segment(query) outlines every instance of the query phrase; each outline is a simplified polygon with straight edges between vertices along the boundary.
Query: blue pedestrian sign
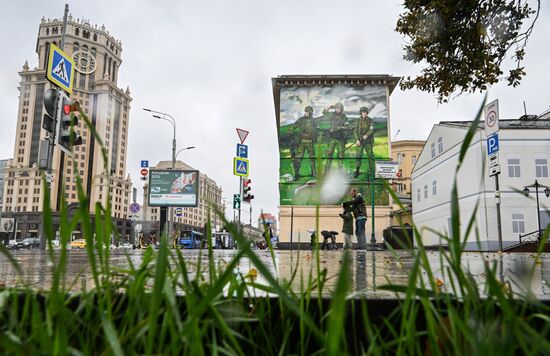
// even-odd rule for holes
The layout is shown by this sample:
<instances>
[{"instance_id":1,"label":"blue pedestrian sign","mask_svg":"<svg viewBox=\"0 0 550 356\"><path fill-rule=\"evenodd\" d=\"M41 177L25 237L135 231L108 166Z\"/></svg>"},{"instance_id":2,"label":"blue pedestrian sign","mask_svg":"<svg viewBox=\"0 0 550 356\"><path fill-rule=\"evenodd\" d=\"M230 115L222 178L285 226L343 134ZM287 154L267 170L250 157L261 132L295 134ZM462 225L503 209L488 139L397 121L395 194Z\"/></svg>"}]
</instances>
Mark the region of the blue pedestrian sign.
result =
<instances>
[{"instance_id":1,"label":"blue pedestrian sign","mask_svg":"<svg viewBox=\"0 0 550 356\"><path fill-rule=\"evenodd\" d=\"M243 158L248 158L248 146L243 144L237 144L237 151L236 156Z\"/></svg>"},{"instance_id":2,"label":"blue pedestrian sign","mask_svg":"<svg viewBox=\"0 0 550 356\"><path fill-rule=\"evenodd\" d=\"M141 168L148 168L148 160L141 160Z\"/></svg>"},{"instance_id":3,"label":"blue pedestrian sign","mask_svg":"<svg viewBox=\"0 0 550 356\"><path fill-rule=\"evenodd\" d=\"M244 177L248 177L249 173L249 160L244 158L236 157L234 157L234 167L233 171L234 175Z\"/></svg>"},{"instance_id":4,"label":"blue pedestrian sign","mask_svg":"<svg viewBox=\"0 0 550 356\"><path fill-rule=\"evenodd\" d=\"M70 94L72 93L75 64L72 58L56 46L54 44L50 44L50 52L46 74L48 80L65 91Z\"/></svg>"},{"instance_id":5,"label":"blue pedestrian sign","mask_svg":"<svg viewBox=\"0 0 550 356\"><path fill-rule=\"evenodd\" d=\"M490 155L499 151L499 146L498 133L496 133L488 137L487 138L487 145L488 155Z\"/></svg>"}]
</instances>

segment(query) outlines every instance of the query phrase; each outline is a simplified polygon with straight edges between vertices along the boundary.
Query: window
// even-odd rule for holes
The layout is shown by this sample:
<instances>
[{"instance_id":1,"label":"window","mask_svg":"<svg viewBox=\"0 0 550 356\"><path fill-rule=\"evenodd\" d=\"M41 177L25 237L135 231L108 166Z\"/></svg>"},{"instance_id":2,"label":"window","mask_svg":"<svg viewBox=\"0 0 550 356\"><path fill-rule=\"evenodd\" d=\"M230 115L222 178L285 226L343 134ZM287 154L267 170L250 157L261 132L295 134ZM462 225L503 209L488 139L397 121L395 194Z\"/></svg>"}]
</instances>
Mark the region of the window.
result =
<instances>
[{"instance_id":1,"label":"window","mask_svg":"<svg viewBox=\"0 0 550 356\"><path fill-rule=\"evenodd\" d=\"M438 149L440 155L443 151L443 144L442 137L439 137L438 140Z\"/></svg>"},{"instance_id":2,"label":"window","mask_svg":"<svg viewBox=\"0 0 550 356\"><path fill-rule=\"evenodd\" d=\"M517 214L512 214L512 227L513 233L524 233L525 231L524 215L523 214L515 213Z\"/></svg>"},{"instance_id":3,"label":"window","mask_svg":"<svg viewBox=\"0 0 550 356\"><path fill-rule=\"evenodd\" d=\"M425 185L424 188L424 199L427 199L428 197L428 185Z\"/></svg>"},{"instance_id":4,"label":"window","mask_svg":"<svg viewBox=\"0 0 550 356\"><path fill-rule=\"evenodd\" d=\"M508 169L509 177L512 178L519 178L520 176L520 159L518 158L508 158Z\"/></svg>"},{"instance_id":5,"label":"window","mask_svg":"<svg viewBox=\"0 0 550 356\"><path fill-rule=\"evenodd\" d=\"M414 155L412 157L412 164L415 165L417 161L417 157L418 156Z\"/></svg>"},{"instance_id":6,"label":"window","mask_svg":"<svg viewBox=\"0 0 550 356\"><path fill-rule=\"evenodd\" d=\"M432 194L435 196L437 193L437 181L435 180L433 180L432 185Z\"/></svg>"},{"instance_id":7,"label":"window","mask_svg":"<svg viewBox=\"0 0 550 356\"><path fill-rule=\"evenodd\" d=\"M548 176L548 168L547 159L545 158L536 158L535 161L536 173L536 177L539 178L547 178Z\"/></svg>"},{"instance_id":8,"label":"window","mask_svg":"<svg viewBox=\"0 0 550 356\"><path fill-rule=\"evenodd\" d=\"M431 157L434 158L435 158L436 154L435 145L435 143L431 143Z\"/></svg>"},{"instance_id":9,"label":"window","mask_svg":"<svg viewBox=\"0 0 550 356\"><path fill-rule=\"evenodd\" d=\"M397 153L397 160L399 164L402 164L403 163L403 159L404 155L403 153Z\"/></svg>"}]
</instances>

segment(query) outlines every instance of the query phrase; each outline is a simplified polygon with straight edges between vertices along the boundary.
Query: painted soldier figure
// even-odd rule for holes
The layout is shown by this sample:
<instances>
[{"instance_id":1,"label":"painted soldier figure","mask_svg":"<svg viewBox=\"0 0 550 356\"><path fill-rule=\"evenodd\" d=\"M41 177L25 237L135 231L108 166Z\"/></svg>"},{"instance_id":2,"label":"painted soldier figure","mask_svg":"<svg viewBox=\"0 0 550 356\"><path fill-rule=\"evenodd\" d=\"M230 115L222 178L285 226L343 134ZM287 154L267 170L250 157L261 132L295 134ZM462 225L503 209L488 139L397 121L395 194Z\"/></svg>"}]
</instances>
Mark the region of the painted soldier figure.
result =
<instances>
[{"instance_id":1,"label":"painted soldier figure","mask_svg":"<svg viewBox=\"0 0 550 356\"><path fill-rule=\"evenodd\" d=\"M339 166L343 167L343 162L347 139L345 129L348 122L346 115L344 113L344 107L340 102L324 110L322 114L329 116L331 124L329 131L329 137L330 139L327 152L327 157L326 170L329 170L331 165L334 153L337 148L337 156L339 160Z\"/></svg>"},{"instance_id":2,"label":"painted soldier figure","mask_svg":"<svg viewBox=\"0 0 550 356\"><path fill-rule=\"evenodd\" d=\"M297 120L294 124L294 127L292 131L292 136L297 138L297 144L293 158L294 177L295 181L301 177L300 172L301 164L305 153L307 152L310 161L311 171L311 176L316 176L315 165L315 151L314 146L316 143L318 129L317 126L317 120L313 116L313 109L310 105L305 108L304 115Z\"/></svg>"},{"instance_id":3,"label":"painted soldier figure","mask_svg":"<svg viewBox=\"0 0 550 356\"><path fill-rule=\"evenodd\" d=\"M354 136L356 140L357 149L356 158L356 169L354 174L354 178L358 177L360 173L361 163L362 165L363 151L370 155L373 143L373 136L374 132L373 127L373 123L372 119L368 115L369 111L367 107L360 107L360 116L357 125L354 129Z\"/></svg>"}]
</instances>

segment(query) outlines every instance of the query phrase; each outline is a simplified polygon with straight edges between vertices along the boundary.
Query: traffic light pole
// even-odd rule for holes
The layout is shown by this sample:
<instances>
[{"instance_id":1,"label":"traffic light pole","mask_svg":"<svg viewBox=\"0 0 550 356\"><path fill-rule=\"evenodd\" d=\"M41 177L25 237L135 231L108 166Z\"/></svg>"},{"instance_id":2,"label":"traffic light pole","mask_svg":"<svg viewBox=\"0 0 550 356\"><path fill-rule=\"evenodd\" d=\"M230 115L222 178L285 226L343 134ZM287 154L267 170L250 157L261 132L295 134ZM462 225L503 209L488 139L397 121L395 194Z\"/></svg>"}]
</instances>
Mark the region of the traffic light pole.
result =
<instances>
[{"instance_id":1,"label":"traffic light pole","mask_svg":"<svg viewBox=\"0 0 550 356\"><path fill-rule=\"evenodd\" d=\"M239 179L239 195L241 200L241 204L239 204L238 215L238 221L237 230L242 233L241 228L241 212L242 206L243 188L243 179L241 176Z\"/></svg>"},{"instance_id":2,"label":"traffic light pole","mask_svg":"<svg viewBox=\"0 0 550 356\"><path fill-rule=\"evenodd\" d=\"M57 100L56 109L53 116L54 120L53 127L55 128L50 132L49 139L46 141L48 145L47 154L47 165L46 170L45 185L44 189L48 190L51 194L51 181L53 173L53 157L56 135L56 129L59 119L58 117L62 110L63 101L61 94L61 89L57 88L56 90L57 96ZM61 50L64 50L65 37L67 24L67 19L69 11L69 5L65 4L63 20L63 25L61 33L62 36L60 45ZM40 239L40 250L46 250L46 232L44 226L44 211L42 211L42 218L39 235Z\"/></svg>"}]
</instances>

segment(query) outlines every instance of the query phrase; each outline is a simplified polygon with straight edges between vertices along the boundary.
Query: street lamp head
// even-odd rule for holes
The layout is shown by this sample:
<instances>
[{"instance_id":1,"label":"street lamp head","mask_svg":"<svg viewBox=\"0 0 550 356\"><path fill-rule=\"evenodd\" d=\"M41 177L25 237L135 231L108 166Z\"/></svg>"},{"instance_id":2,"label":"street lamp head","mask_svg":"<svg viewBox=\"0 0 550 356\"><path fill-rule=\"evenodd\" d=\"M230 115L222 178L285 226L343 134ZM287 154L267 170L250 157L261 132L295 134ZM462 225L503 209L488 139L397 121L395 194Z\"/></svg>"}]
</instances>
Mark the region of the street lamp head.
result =
<instances>
[{"instance_id":1,"label":"street lamp head","mask_svg":"<svg viewBox=\"0 0 550 356\"><path fill-rule=\"evenodd\" d=\"M185 150L195 149L197 147L193 146L188 146L190 147L186 147Z\"/></svg>"},{"instance_id":2,"label":"street lamp head","mask_svg":"<svg viewBox=\"0 0 550 356\"><path fill-rule=\"evenodd\" d=\"M544 191L544 192L546 196L546 197L550 197L550 187L546 187Z\"/></svg>"},{"instance_id":3,"label":"street lamp head","mask_svg":"<svg viewBox=\"0 0 550 356\"><path fill-rule=\"evenodd\" d=\"M162 119L162 117L158 115L153 115L154 118Z\"/></svg>"},{"instance_id":4,"label":"street lamp head","mask_svg":"<svg viewBox=\"0 0 550 356\"><path fill-rule=\"evenodd\" d=\"M529 188L527 187L526 186L523 190L523 194L527 197L529 196Z\"/></svg>"},{"instance_id":5,"label":"street lamp head","mask_svg":"<svg viewBox=\"0 0 550 356\"><path fill-rule=\"evenodd\" d=\"M144 111L151 112L151 109L145 108L143 108Z\"/></svg>"}]
</instances>

